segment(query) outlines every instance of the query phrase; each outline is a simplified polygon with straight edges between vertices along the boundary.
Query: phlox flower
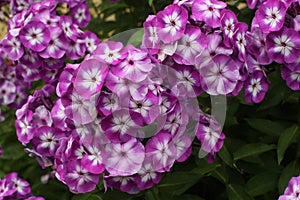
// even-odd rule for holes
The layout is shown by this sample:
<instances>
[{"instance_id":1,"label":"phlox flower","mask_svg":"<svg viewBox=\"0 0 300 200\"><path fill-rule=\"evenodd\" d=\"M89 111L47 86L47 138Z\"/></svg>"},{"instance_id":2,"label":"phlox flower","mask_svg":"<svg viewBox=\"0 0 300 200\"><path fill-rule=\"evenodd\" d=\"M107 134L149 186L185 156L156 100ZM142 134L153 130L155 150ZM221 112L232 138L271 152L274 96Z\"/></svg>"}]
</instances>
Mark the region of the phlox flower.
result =
<instances>
[{"instance_id":1,"label":"phlox flower","mask_svg":"<svg viewBox=\"0 0 300 200\"><path fill-rule=\"evenodd\" d=\"M256 70L251 74L249 76L245 82L245 98L247 102L252 103L250 102L258 103L262 101L263 100L268 89L268 80L264 72L260 70Z\"/></svg>"},{"instance_id":2,"label":"phlox flower","mask_svg":"<svg viewBox=\"0 0 300 200\"><path fill-rule=\"evenodd\" d=\"M288 186L285 190L283 195L280 196L278 200L295 200L300 198L300 178L299 176L297 177L292 177L289 182L288 185Z\"/></svg>"},{"instance_id":3,"label":"phlox flower","mask_svg":"<svg viewBox=\"0 0 300 200\"><path fill-rule=\"evenodd\" d=\"M88 60L84 60L80 65L77 72L74 82L73 82L75 90L77 91L77 93L86 99L88 99L94 94L100 91L103 85L108 72L108 67L106 64L102 63L95 59L90 59Z\"/></svg>"},{"instance_id":4,"label":"phlox flower","mask_svg":"<svg viewBox=\"0 0 300 200\"><path fill-rule=\"evenodd\" d=\"M201 64L200 65L200 75L202 78L201 85L204 91L211 95L216 95L220 94L224 95L228 94L234 90L238 80L239 80L240 76L239 71L239 67L229 56L223 55L218 55L214 57L213 57L211 61L207 63ZM200 60L199 63L201 62Z\"/></svg>"},{"instance_id":5,"label":"phlox flower","mask_svg":"<svg viewBox=\"0 0 300 200\"><path fill-rule=\"evenodd\" d=\"M128 54L126 58L121 62L117 65L111 68L112 73L121 78L126 78L131 81L136 82L140 82L146 79L147 76L149 71L151 71L152 67L151 61L148 57L147 53L138 49L131 45L130 44L127 48L128 50Z\"/></svg>"},{"instance_id":6,"label":"phlox flower","mask_svg":"<svg viewBox=\"0 0 300 200\"><path fill-rule=\"evenodd\" d=\"M298 32L293 29L289 28L284 28L279 31L275 32L273 32L267 35L267 40L266 44L268 51L268 53L271 59L281 64L282 63L292 63L296 61L299 57L300 53L300 36Z\"/></svg>"},{"instance_id":7,"label":"phlox flower","mask_svg":"<svg viewBox=\"0 0 300 200\"><path fill-rule=\"evenodd\" d=\"M186 9L182 7L175 4L167 6L164 10L163 10L157 13L157 26L159 27L158 34L159 37L162 42L166 43L170 43L175 41L181 38L184 33L188 17L188 13Z\"/></svg>"},{"instance_id":8,"label":"phlox flower","mask_svg":"<svg viewBox=\"0 0 300 200\"><path fill-rule=\"evenodd\" d=\"M176 158L176 148L172 140L172 137L170 133L166 132L159 132L148 141L145 148L147 157L152 160L152 164L156 172L165 172L170 170L174 163Z\"/></svg>"},{"instance_id":9,"label":"phlox flower","mask_svg":"<svg viewBox=\"0 0 300 200\"><path fill-rule=\"evenodd\" d=\"M281 1L277 1L269 0L259 6L258 10L256 11L255 18L257 18L257 23L258 21L259 26L264 33L267 33L280 30L282 28L284 21L286 12L286 8L285 4Z\"/></svg>"},{"instance_id":10,"label":"phlox flower","mask_svg":"<svg viewBox=\"0 0 300 200\"><path fill-rule=\"evenodd\" d=\"M20 30L20 40L23 45L28 48L34 51L39 52L43 51L47 46L49 44L50 38L50 32L48 28L41 22L36 21L32 21L28 23Z\"/></svg>"},{"instance_id":11,"label":"phlox flower","mask_svg":"<svg viewBox=\"0 0 300 200\"><path fill-rule=\"evenodd\" d=\"M135 138L133 138L124 143L112 143L108 144L105 148L107 153L106 165L105 165L108 172L113 176L125 176L132 175L136 173L140 170L145 157L145 149L142 143Z\"/></svg>"},{"instance_id":12,"label":"phlox flower","mask_svg":"<svg viewBox=\"0 0 300 200\"><path fill-rule=\"evenodd\" d=\"M226 7L226 3L221 1L215 0L195 0L192 6L192 16L195 20L204 22L208 25L214 28L221 26L220 21L221 13L220 15L221 10L225 8Z\"/></svg>"}]
</instances>

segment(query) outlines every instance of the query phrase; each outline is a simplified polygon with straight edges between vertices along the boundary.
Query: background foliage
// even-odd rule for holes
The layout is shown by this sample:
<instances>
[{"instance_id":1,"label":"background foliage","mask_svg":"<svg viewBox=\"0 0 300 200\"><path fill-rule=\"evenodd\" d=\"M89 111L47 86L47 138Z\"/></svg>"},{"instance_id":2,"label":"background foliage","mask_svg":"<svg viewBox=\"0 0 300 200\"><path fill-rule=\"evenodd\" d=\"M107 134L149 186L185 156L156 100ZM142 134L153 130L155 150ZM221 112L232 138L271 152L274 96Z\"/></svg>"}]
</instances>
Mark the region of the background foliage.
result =
<instances>
[{"instance_id":1,"label":"background foliage","mask_svg":"<svg viewBox=\"0 0 300 200\"><path fill-rule=\"evenodd\" d=\"M5 153L0 159L0 177L10 172L15 171L19 173L21 177L26 179L31 183L33 194L43 196L47 199L96 200L123 199L129 200L140 199L152 200L179 199L183 200L220 199L240 200L261 199L272 200L277 198L279 194L282 194L290 178L300 174L300 133L299 129L300 121L300 93L291 91L280 77L280 66L273 66L268 70L272 71L270 78L271 84L265 100L257 105L245 103L243 95L236 97L228 97L227 115L224 130L227 137L224 145L213 164L208 164L205 159L198 159L198 143L194 144L196 148L187 162L176 164L171 172L167 173L159 184L150 190L134 195L125 194L118 191L108 191L104 194L104 186L99 184L96 190L88 194L76 195L70 193L67 187L54 179L49 179L47 184L41 183L41 177L51 172L42 170L34 158L30 158L24 151L22 146L17 140L14 127L15 114L11 111L7 111L7 120L0 124L0 143ZM107 0L102 2L90 1L89 3L93 17L91 22L87 29L97 33L101 39L105 39L117 33L141 26L147 16L162 9L172 1L168 0L143 0L139 1L133 0L122 0L117 3L112 3ZM249 23L255 12L243 7L243 2L230 2L232 10L238 14L239 20ZM199 99L203 110L210 110L210 97L203 94Z\"/></svg>"}]
</instances>

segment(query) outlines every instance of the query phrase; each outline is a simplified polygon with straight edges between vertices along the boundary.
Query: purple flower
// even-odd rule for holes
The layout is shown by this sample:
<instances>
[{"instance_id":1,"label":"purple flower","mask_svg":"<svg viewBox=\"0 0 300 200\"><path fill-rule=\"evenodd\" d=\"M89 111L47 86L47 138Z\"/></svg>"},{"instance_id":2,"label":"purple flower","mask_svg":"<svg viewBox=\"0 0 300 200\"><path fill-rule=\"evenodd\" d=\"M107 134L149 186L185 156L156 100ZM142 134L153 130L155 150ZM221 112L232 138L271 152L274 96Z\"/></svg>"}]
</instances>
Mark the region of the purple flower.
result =
<instances>
[{"instance_id":1,"label":"purple flower","mask_svg":"<svg viewBox=\"0 0 300 200\"><path fill-rule=\"evenodd\" d=\"M176 161L181 162L183 162L188 159L192 152L192 140L195 138L193 138L186 133L178 133L173 139L174 145L176 148Z\"/></svg>"},{"instance_id":2,"label":"purple flower","mask_svg":"<svg viewBox=\"0 0 300 200\"><path fill-rule=\"evenodd\" d=\"M185 33L178 42L176 51L174 56L173 57L178 64L193 65L195 64L195 57L200 53L201 49L201 45L200 40L202 39L201 36L201 30L197 27L190 25L186 27Z\"/></svg>"},{"instance_id":3,"label":"purple flower","mask_svg":"<svg viewBox=\"0 0 300 200\"><path fill-rule=\"evenodd\" d=\"M139 190L136 183L134 179L134 177L130 176L105 176L104 179L104 183L106 187L112 187L120 189L122 192L126 192L130 194L136 194L140 191Z\"/></svg>"},{"instance_id":4,"label":"purple flower","mask_svg":"<svg viewBox=\"0 0 300 200\"><path fill-rule=\"evenodd\" d=\"M88 52L90 53L94 52L94 51L97 47L97 46L100 42L99 37L98 39L97 35L92 32L88 31L86 31L83 35L82 37L84 38L85 44Z\"/></svg>"},{"instance_id":5,"label":"purple flower","mask_svg":"<svg viewBox=\"0 0 300 200\"><path fill-rule=\"evenodd\" d=\"M77 6L71 8L71 15L73 22L79 26L81 28L85 28L89 23L91 19L91 15L90 14L89 9L86 3L80 3L76 5Z\"/></svg>"},{"instance_id":6,"label":"purple flower","mask_svg":"<svg viewBox=\"0 0 300 200\"><path fill-rule=\"evenodd\" d=\"M97 116L96 103L98 95L98 94L93 95L90 99L86 99L77 93L75 89L69 87L68 91L65 96L62 97L62 103L65 107L65 112L66 116L74 121L74 123L85 124L91 123L95 120Z\"/></svg>"},{"instance_id":7,"label":"purple flower","mask_svg":"<svg viewBox=\"0 0 300 200\"><path fill-rule=\"evenodd\" d=\"M40 53L39 55L44 58L48 58L50 57L56 59L62 58L65 54L67 47L66 42L67 44L67 42L63 34L61 29L57 27L54 27L49 29L51 33L51 38L45 50L41 52Z\"/></svg>"},{"instance_id":8,"label":"purple flower","mask_svg":"<svg viewBox=\"0 0 300 200\"><path fill-rule=\"evenodd\" d=\"M162 174L157 172L156 171L153 165L152 160L146 157L141 168L138 172L137 175L134 176L135 181L138 183L137 185L140 190L145 190L150 188L154 185L159 183L162 177Z\"/></svg>"},{"instance_id":9,"label":"purple flower","mask_svg":"<svg viewBox=\"0 0 300 200\"><path fill-rule=\"evenodd\" d=\"M259 25L259 26L264 33L267 33L280 30L282 28L284 21L286 12L286 8L285 4L280 1L278 1L268 0L260 6L256 12L255 17L256 18Z\"/></svg>"},{"instance_id":10,"label":"purple flower","mask_svg":"<svg viewBox=\"0 0 300 200\"><path fill-rule=\"evenodd\" d=\"M173 142L172 141L172 137L170 133L166 132L159 132L147 142L146 147L146 157L152 160L152 164L156 172L164 172L169 171L173 164L174 164L176 157L176 148Z\"/></svg>"},{"instance_id":11,"label":"purple flower","mask_svg":"<svg viewBox=\"0 0 300 200\"><path fill-rule=\"evenodd\" d=\"M249 26L245 23L239 22L241 23L237 23L235 32L234 37L234 46L237 48L238 52L238 56L239 60L243 62L245 60L246 56L246 52L247 42L245 37L248 27Z\"/></svg>"},{"instance_id":12,"label":"purple flower","mask_svg":"<svg viewBox=\"0 0 300 200\"><path fill-rule=\"evenodd\" d=\"M80 162L75 160L68 163L65 176L65 181L68 186L73 193L86 193L91 191L95 189L97 184L98 184L99 179L99 175L93 174L88 172L80 163Z\"/></svg>"},{"instance_id":13,"label":"purple flower","mask_svg":"<svg viewBox=\"0 0 300 200\"><path fill-rule=\"evenodd\" d=\"M158 130L162 130L169 133L173 136L185 129L188 122L188 116L183 107L183 105L182 105L177 102L176 101L176 105L173 108L171 112L170 112L165 116L159 116L158 121L157 119L158 127L159 127Z\"/></svg>"},{"instance_id":14,"label":"purple flower","mask_svg":"<svg viewBox=\"0 0 300 200\"><path fill-rule=\"evenodd\" d=\"M217 55L209 62L203 63L205 64L200 64L200 74L202 78L201 85L202 87L208 94L213 95L223 94L224 95L228 94L234 90L238 80L239 80L240 76L239 71L239 66L229 57L225 55ZM198 62L199 64L203 61L199 60Z\"/></svg>"},{"instance_id":15,"label":"purple flower","mask_svg":"<svg viewBox=\"0 0 300 200\"><path fill-rule=\"evenodd\" d=\"M215 152L221 151L220 150L223 144L225 137L224 133L220 132L222 128L214 118L213 116L208 116L202 115L195 129L196 136L201 143L201 149L207 153L209 154L209 161L210 161L214 160L215 156Z\"/></svg>"},{"instance_id":16,"label":"purple flower","mask_svg":"<svg viewBox=\"0 0 300 200\"><path fill-rule=\"evenodd\" d=\"M192 66L177 65L177 64L173 66L174 70L175 68L174 75L173 74L168 77L170 82L173 87L172 88L172 92L178 97L197 97L202 91L201 87L199 86L201 85L199 72Z\"/></svg>"},{"instance_id":17,"label":"purple flower","mask_svg":"<svg viewBox=\"0 0 300 200\"><path fill-rule=\"evenodd\" d=\"M0 103L4 105L12 104L15 99L16 95L16 87L14 83L10 81L6 80L4 80L4 83L0 78L0 95L1 93L0 99Z\"/></svg>"},{"instance_id":18,"label":"purple flower","mask_svg":"<svg viewBox=\"0 0 300 200\"><path fill-rule=\"evenodd\" d=\"M120 63L117 65L111 68L112 73L116 75L121 78L126 78L134 82L139 82L145 80L147 76L149 71L151 71L152 67L151 61L148 57L147 53L138 49L131 45L130 45L126 48L128 48L128 55L125 60Z\"/></svg>"},{"instance_id":19,"label":"purple flower","mask_svg":"<svg viewBox=\"0 0 300 200\"><path fill-rule=\"evenodd\" d=\"M252 103L250 102L258 103L262 101L263 100L268 89L268 80L264 72L260 70L256 70L249 76L245 82L245 98L247 102Z\"/></svg>"},{"instance_id":20,"label":"purple flower","mask_svg":"<svg viewBox=\"0 0 300 200\"><path fill-rule=\"evenodd\" d=\"M273 32L267 35L267 47L270 58L279 63L291 63L295 62L298 58L300 54L300 36L298 32L293 29L289 28L284 28L279 31L275 32Z\"/></svg>"},{"instance_id":21,"label":"purple flower","mask_svg":"<svg viewBox=\"0 0 300 200\"><path fill-rule=\"evenodd\" d=\"M24 46L35 51L40 52L44 50L46 48L50 41L50 32L48 28L41 22L36 21L32 21L28 23L20 30L20 40Z\"/></svg>"},{"instance_id":22,"label":"purple flower","mask_svg":"<svg viewBox=\"0 0 300 200\"><path fill-rule=\"evenodd\" d=\"M103 61L109 64L117 65L118 64L127 56L127 52L126 48L124 48L122 43L121 42L117 42L109 41L108 42L104 42L99 44L93 53L93 55L94 57Z\"/></svg>"},{"instance_id":23,"label":"purple flower","mask_svg":"<svg viewBox=\"0 0 300 200\"><path fill-rule=\"evenodd\" d=\"M64 111L65 111L65 107L63 105L60 98L55 103L51 111L51 115L53 122L54 125L55 123L55 127L59 128L61 130L65 130L67 129L67 125L66 125L65 121L67 117Z\"/></svg>"},{"instance_id":24,"label":"purple flower","mask_svg":"<svg viewBox=\"0 0 300 200\"><path fill-rule=\"evenodd\" d=\"M106 64L102 63L95 59L89 59L91 60L86 60L81 63L79 67L77 72L76 77L73 83L77 93L86 99L88 99L94 94L100 91L102 87L106 77L108 73L108 67Z\"/></svg>"},{"instance_id":25,"label":"purple flower","mask_svg":"<svg viewBox=\"0 0 300 200\"><path fill-rule=\"evenodd\" d=\"M130 112L127 110L123 109L115 112L105 118L101 121L101 126L103 130L104 130L107 137L113 142L122 142L130 140L132 137L130 136L136 136L138 132L138 129L143 123L141 115L137 113L132 111Z\"/></svg>"},{"instance_id":26,"label":"purple flower","mask_svg":"<svg viewBox=\"0 0 300 200\"><path fill-rule=\"evenodd\" d=\"M300 59L299 59L294 63L292 63L284 65L281 69L281 74L282 78L286 81L287 86L293 90L300 90L300 72L299 68L300 64Z\"/></svg>"},{"instance_id":27,"label":"purple flower","mask_svg":"<svg viewBox=\"0 0 300 200\"><path fill-rule=\"evenodd\" d=\"M5 179L9 180L12 184L12 189L15 189L16 193L16 197L19 198L23 198L29 195L31 192L30 186L28 182L18 177L17 173L15 172L8 174L5 177Z\"/></svg>"},{"instance_id":28,"label":"purple flower","mask_svg":"<svg viewBox=\"0 0 300 200\"><path fill-rule=\"evenodd\" d=\"M2 179L1 181L0 179L0 199L6 199L4 198L11 196L14 192L15 194L16 188L12 188L11 186L11 182L10 181L6 179Z\"/></svg>"},{"instance_id":29,"label":"purple flower","mask_svg":"<svg viewBox=\"0 0 300 200\"><path fill-rule=\"evenodd\" d=\"M256 58L258 63L260 64L267 65L271 63L272 61L269 56L268 54L268 50L266 47L266 38L267 34L263 33L261 29L258 27L254 28L253 28L251 32L247 32L246 36L247 46L247 51L252 54ZM249 57L249 55L246 56Z\"/></svg>"},{"instance_id":30,"label":"purple flower","mask_svg":"<svg viewBox=\"0 0 300 200\"><path fill-rule=\"evenodd\" d=\"M88 170L88 172L95 174L99 174L103 172L105 170L105 166L104 166L106 159L106 155L104 150L95 146L88 146L87 149L87 155L84 156L81 161L84 168Z\"/></svg>"},{"instance_id":31,"label":"purple flower","mask_svg":"<svg viewBox=\"0 0 300 200\"><path fill-rule=\"evenodd\" d=\"M29 143L31 139L32 139L34 134L33 131L34 130L30 122L32 118L32 112L28 112L22 119L19 119L15 121L16 130L18 138L18 140L24 144L25 144Z\"/></svg>"},{"instance_id":32,"label":"purple flower","mask_svg":"<svg viewBox=\"0 0 300 200\"><path fill-rule=\"evenodd\" d=\"M188 17L188 14L186 9L182 7L175 4L166 7L164 10L157 13L157 25L159 28L158 35L161 40L165 43L170 43L179 39L183 36Z\"/></svg>"},{"instance_id":33,"label":"purple flower","mask_svg":"<svg viewBox=\"0 0 300 200\"><path fill-rule=\"evenodd\" d=\"M1 42L6 53L11 60L17 60L21 58L22 57L24 53L24 49L20 41L17 37L14 37L8 34Z\"/></svg>"},{"instance_id":34,"label":"purple flower","mask_svg":"<svg viewBox=\"0 0 300 200\"><path fill-rule=\"evenodd\" d=\"M159 100L157 96L155 96L152 92L148 92L148 93L144 98L140 100L136 100L132 98L130 99L129 103L128 107L129 105L130 110L140 114L143 119L144 124L151 124L156 118L159 113L159 108L157 105Z\"/></svg>"},{"instance_id":35,"label":"purple flower","mask_svg":"<svg viewBox=\"0 0 300 200\"><path fill-rule=\"evenodd\" d=\"M236 29L236 27L235 27L238 22L238 21L235 14L230 10L227 10L225 9L221 11L221 18L220 20L222 29L224 36L224 43L227 47L231 47L232 45L232 41L234 33L234 32Z\"/></svg>"},{"instance_id":36,"label":"purple flower","mask_svg":"<svg viewBox=\"0 0 300 200\"><path fill-rule=\"evenodd\" d=\"M61 17L60 15L60 20L59 22L60 26L62 29L64 33L67 38L73 40L71 41L76 41L78 36L78 30L77 30L72 22L72 21L69 17L62 15Z\"/></svg>"},{"instance_id":37,"label":"purple flower","mask_svg":"<svg viewBox=\"0 0 300 200\"><path fill-rule=\"evenodd\" d=\"M97 106L98 111L104 115L105 116L107 116L114 112L114 111L119 110L121 109L119 100L118 96L114 93L101 92L101 96L100 94L98 101Z\"/></svg>"},{"instance_id":38,"label":"purple flower","mask_svg":"<svg viewBox=\"0 0 300 200\"><path fill-rule=\"evenodd\" d=\"M76 37L76 42L72 40L70 42L68 47L66 51L66 55L71 59L74 60L78 59L82 56L83 56L86 50L85 41L83 39L77 38Z\"/></svg>"},{"instance_id":39,"label":"purple flower","mask_svg":"<svg viewBox=\"0 0 300 200\"><path fill-rule=\"evenodd\" d=\"M192 16L195 20L204 22L208 25L214 28L216 28L220 26L221 25L220 21L221 13L220 15L221 10L225 8L226 7L226 3L216 0L195 0L192 6Z\"/></svg>"},{"instance_id":40,"label":"purple flower","mask_svg":"<svg viewBox=\"0 0 300 200\"><path fill-rule=\"evenodd\" d=\"M158 51L160 42L160 39L158 35L158 29L159 29L156 25L157 21L157 17L154 15L149 15L146 20L143 24L144 29L144 33L143 37L142 46L143 47L147 49L154 49L157 51Z\"/></svg>"},{"instance_id":41,"label":"purple flower","mask_svg":"<svg viewBox=\"0 0 300 200\"><path fill-rule=\"evenodd\" d=\"M107 153L106 165L105 165L108 172L113 176L125 176L132 175L136 173L140 170L145 157L145 149L142 143L136 139L134 138L133 138L128 141L124 143L112 143L108 144L105 148Z\"/></svg>"},{"instance_id":42,"label":"purple flower","mask_svg":"<svg viewBox=\"0 0 300 200\"><path fill-rule=\"evenodd\" d=\"M296 177L292 177L289 182L288 185L288 186L285 190L284 194L280 196L278 200L295 200L300 198L300 176Z\"/></svg>"},{"instance_id":43,"label":"purple flower","mask_svg":"<svg viewBox=\"0 0 300 200\"><path fill-rule=\"evenodd\" d=\"M33 144L36 148L37 152L45 156L54 156L56 150L57 150L59 143L59 139L65 136L66 135L59 130L59 129L51 127L45 126L44 126L38 129L37 130L34 137L32 141Z\"/></svg>"},{"instance_id":44,"label":"purple flower","mask_svg":"<svg viewBox=\"0 0 300 200\"><path fill-rule=\"evenodd\" d=\"M219 54L230 55L234 52L232 50L231 48L227 48L223 45L221 36L217 34L210 34L206 36L205 41L202 41L202 49L201 53L197 55L197 61L201 61L203 63L209 62L212 58ZM196 66L198 66L198 63L196 63Z\"/></svg>"}]
</instances>

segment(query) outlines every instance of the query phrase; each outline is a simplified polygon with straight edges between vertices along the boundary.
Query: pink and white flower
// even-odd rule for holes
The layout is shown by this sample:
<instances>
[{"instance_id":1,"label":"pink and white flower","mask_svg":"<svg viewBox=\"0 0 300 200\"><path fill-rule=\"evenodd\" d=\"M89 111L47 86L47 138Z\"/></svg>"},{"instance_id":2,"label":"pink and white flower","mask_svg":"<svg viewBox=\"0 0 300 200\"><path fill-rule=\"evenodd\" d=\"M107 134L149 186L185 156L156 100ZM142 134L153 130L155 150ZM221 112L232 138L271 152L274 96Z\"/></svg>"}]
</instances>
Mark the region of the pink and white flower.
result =
<instances>
[{"instance_id":1,"label":"pink and white flower","mask_svg":"<svg viewBox=\"0 0 300 200\"><path fill-rule=\"evenodd\" d=\"M77 72L76 77L73 83L77 93L86 99L88 99L94 94L100 91L104 83L106 77L108 73L108 67L106 64L102 63L95 59L91 59L87 60L84 60L80 65Z\"/></svg>"},{"instance_id":2,"label":"pink and white flower","mask_svg":"<svg viewBox=\"0 0 300 200\"><path fill-rule=\"evenodd\" d=\"M221 25L220 21L221 13L220 15L221 10L225 8L226 7L226 3L221 1L215 0L195 0L192 6L192 16L195 20L204 22L208 25L214 28L218 27Z\"/></svg>"},{"instance_id":3,"label":"pink and white flower","mask_svg":"<svg viewBox=\"0 0 300 200\"><path fill-rule=\"evenodd\" d=\"M157 26L159 27L158 34L159 37L162 42L166 43L170 43L175 41L179 39L183 36L188 17L188 13L186 9L182 7L175 4L166 7L164 10L157 13Z\"/></svg>"},{"instance_id":4,"label":"pink and white flower","mask_svg":"<svg viewBox=\"0 0 300 200\"><path fill-rule=\"evenodd\" d=\"M106 146L107 157L106 161L106 165L105 165L108 172L113 176L127 176L132 175L136 173L141 169L145 156L145 149L142 143L135 138L133 138L128 141L124 143L111 143Z\"/></svg>"},{"instance_id":5,"label":"pink and white flower","mask_svg":"<svg viewBox=\"0 0 300 200\"><path fill-rule=\"evenodd\" d=\"M46 48L50 41L50 32L48 28L41 22L36 21L32 21L28 23L20 30L20 40L24 46L37 52L41 52L42 51Z\"/></svg>"}]
</instances>

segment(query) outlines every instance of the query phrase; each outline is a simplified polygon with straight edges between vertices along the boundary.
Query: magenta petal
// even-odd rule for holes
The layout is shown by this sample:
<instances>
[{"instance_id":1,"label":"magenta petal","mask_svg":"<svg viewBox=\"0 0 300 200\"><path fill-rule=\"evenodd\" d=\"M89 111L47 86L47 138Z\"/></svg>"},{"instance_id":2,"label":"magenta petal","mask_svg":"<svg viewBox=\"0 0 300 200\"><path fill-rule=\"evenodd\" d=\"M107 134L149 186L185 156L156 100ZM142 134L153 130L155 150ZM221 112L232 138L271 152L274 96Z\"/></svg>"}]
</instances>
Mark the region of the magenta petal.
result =
<instances>
[{"instance_id":1,"label":"magenta petal","mask_svg":"<svg viewBox=\"0 0 300 200\"><path fill-rule=\"evenodd\" d=\"M74 87L78 93L79 94L86 99L88 99L95 93L100 91L103 85L105 79L108 73L108 67L106 64L102 63L95 59L89 59L91 60L86 60L82 62L78 70L74 83Z\"/></svg>"}]
</instances>

